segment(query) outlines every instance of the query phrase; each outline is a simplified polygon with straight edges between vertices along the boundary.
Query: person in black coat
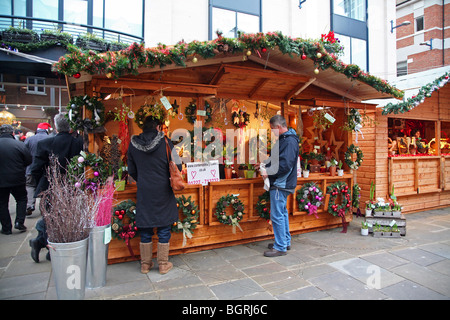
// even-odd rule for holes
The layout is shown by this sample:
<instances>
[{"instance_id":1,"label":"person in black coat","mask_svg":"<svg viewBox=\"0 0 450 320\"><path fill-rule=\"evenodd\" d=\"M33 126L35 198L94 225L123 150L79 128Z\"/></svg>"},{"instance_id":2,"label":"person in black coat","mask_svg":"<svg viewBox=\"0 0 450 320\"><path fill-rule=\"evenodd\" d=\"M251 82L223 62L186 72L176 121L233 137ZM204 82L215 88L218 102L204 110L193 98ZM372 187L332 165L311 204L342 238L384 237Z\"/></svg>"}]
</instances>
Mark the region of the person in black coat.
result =
<instances>
[{"instance_id":1,"label":"person in black coat","mask_svg":"<svg viewBox=\"0 0 450 320\"><path fill-rule=\"evenodd\" d=\"M2 226L1 234L12 234L12 225L9 210L9 202L10 194L12 194L16 201L16 215L14 228L23 232L27 230L24 224L26 213L27 197L25 173L26 167L33 161L30 153L25 146L23 142L15 139L13 134L14 130L11 125L5 124L0 127L0 205L0 222Z\"/></svg>"},{"instance_id":2,"label":"person in black coat","mask_svg":"<svg viewBox=\"0 0 450 320\"><path fill-rule=\"evenodd\" d=\"M169 244L172 224L178 220L178 211L176 199L170 184L169 166L166 149L166 140L172 151L173 145L170 140L166 139L159 120L147 116L144 122L143 131L140 135L132 136L128 151L128 173L137 181L136 223L141 237L140 249L141 259L141 273L148 273L153 265L152 260L152 237L154 233L153 228L157 228L158 239L157 258L160 273L165 275L172 267L172 263L168 262ZM174 160L181 167L180 158Z\"/></svg>"},{"instance_id":3,"label":"person in black coat","mask_svg":"<svg viewBox=\"0 0 450 320\"><path fill-rule=\"evenodd\" d=\"M81 141L73 137L70 133L71 128L67 119L64 113L59 113L54 117L55 128L58 133L54 136L42 140L37 143L36 153L31 166L30 172L37 184L34 197L39 197L40 193L48 189L49 183L46 175L48 167L50 163L50 156L55 155L58 159L60 166L63 173L71 159L82 151L83 145ZM31 248L31 256L35 262L39 262L39 253L41 249L47 247L47 236L45 223L42 217L35 226L39 234L35 239L31 239L29 243ZM49 254L46 258L49 259Z\"/></svg>"}]
</instances>

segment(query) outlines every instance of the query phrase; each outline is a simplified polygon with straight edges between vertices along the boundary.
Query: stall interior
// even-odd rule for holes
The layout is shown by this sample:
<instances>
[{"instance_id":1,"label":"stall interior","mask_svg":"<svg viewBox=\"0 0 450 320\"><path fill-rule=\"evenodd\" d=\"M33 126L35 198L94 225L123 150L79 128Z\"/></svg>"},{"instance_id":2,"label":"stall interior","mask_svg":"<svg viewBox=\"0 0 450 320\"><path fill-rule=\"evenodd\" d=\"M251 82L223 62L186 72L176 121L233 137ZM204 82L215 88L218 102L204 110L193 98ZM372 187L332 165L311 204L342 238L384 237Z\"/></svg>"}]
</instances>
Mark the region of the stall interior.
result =
<instances>
[{"instance_id":1,"label":"stall interior","mask_svg":"<svg viewBox=\"0 0 450 320\"><path fill-rule=\"evenodd\" d=\"M448 121L442 121L441 124L441 134L440 138L441 142L441 154L446 156L450 156L450 122Z\"/></svg>"},{"instance_id":2,"label":"stall interior","mask_svg":"<svg viewBox=\"0 0 450 320\"><path fill-rule=\"evenodd\" d=\"M438 153L435 142L436 132L436 122L430 121L395 118L388 118L388 151L389 155L437 155Z\"/></svg>"}]
</instances>

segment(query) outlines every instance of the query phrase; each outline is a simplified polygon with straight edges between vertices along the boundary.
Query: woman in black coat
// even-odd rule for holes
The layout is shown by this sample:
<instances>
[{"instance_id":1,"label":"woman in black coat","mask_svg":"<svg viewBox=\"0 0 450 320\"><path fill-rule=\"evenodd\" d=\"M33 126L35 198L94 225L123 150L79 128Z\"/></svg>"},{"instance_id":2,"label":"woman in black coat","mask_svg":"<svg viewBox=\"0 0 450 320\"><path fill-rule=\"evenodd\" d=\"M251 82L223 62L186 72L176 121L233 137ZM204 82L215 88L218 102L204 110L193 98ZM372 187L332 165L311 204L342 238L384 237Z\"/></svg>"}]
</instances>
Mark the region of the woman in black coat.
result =
<instances>
[{"instance_id":1,"label":"woman in black coat","mask_svg":"<svg viewBox=\"0 0 450 320\"><path fill-rule=\"evenodd\" d=\"M153 228L157 227L158 241L157 259L160 273L165 275L172 267L172 263L168 262L169 248L169 242L171 235L171 230L172 224L178 220L178 212L176 199L170 184L170 180L169 167L166 148L166 140L172 150L173 146L172 142L166 138L160 127L160 122L152 117L147 117L144 122L143 131L139 136L132 136L128 151L128 173L136 180L137 184L136 224L139 229L141 240L140 246L141 262L141 273L148 273L153 265L151 260L152 256L152 237L154 233Z\"/></svg>"}]
</instances>

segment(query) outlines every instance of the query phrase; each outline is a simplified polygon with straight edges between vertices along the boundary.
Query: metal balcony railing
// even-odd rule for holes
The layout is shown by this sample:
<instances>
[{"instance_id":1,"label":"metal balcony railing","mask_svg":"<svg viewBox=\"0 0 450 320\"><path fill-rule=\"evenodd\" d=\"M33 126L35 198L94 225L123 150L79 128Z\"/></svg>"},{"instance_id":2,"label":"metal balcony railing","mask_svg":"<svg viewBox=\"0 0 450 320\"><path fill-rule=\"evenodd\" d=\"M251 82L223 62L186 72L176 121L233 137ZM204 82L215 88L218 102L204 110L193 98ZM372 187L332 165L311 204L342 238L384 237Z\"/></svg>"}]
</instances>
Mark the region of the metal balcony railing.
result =
<instances>
[{"instance_id":1,"label":"metal balcony railing","mask_svg":"<svg viewBox=\"0 0 450 320\"><path fill-rule=\"evenodd\" d=\"M94 34L96 36L103 39L108 42L122 42L120 43L130 44L134 42L143 42L144 38L138 36L114 30L94 26L90 25L78 24L63 21L30 17L5 15L0 15L0 31L4 31L10 27L20 27L30 29L40 34L45 30L59 30L71 34L75 43L78 36L88 33Z\"/></svg>"}]
</instances>

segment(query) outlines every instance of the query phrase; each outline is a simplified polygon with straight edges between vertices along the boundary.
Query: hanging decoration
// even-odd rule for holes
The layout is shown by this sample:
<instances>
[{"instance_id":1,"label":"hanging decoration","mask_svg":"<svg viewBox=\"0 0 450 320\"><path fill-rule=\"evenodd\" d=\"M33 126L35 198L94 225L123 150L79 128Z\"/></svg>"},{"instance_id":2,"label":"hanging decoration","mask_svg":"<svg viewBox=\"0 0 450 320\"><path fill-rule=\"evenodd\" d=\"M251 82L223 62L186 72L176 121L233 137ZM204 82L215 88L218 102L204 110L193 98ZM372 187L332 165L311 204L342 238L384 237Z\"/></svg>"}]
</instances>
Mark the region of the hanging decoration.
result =
<instances>
[{"instance_id":1,"label":"hanging decoration","mask_svg":"<svg viewBox=\"0 0 450 320\"><path fill-rule=\"evenodd\" d=\"M189 104L185 109L186 120L187 119L189 123L194 124L197 119L198 112L197 107L195 100L192 100ZM210 106L208 102L205 101L204 117L206 115L205 124L208 123L212 120L212 111ZM199 111L202 112L202 111L203 110Z\"/></svg>"},{"instance_id":2,"label":"hanging decoration","mask_svg":"<svg viewBox=\"0 0 450 320\"><path fill-rule=\"evenodd\" d=\"M126 105L124 101L120 98L121 103L121 107L115 107L113 113L114 117L114 121L119 121L119 130L118 137L120 141L121 147L121 154L126 156L130 140L129 129L129 119L134 119L135 115L129 106Z\"/></svg>"},{"instance_id":3,"label":"hanging decoration","mask_svg":"<svg viewBox=\"0 0 450 320\"><path fill-rule=\"evenodd\" d=\"M165 114L164 107L160 104L156 103L150 104L146 102L144 105L139 108L135 115L135 121L138 126L142 129L144 122L145 118L149 116L150 116L158 120L163 121L165 118Z\"/></svg>"},{"instance_id":4,"label":"hanging decoration","mask_svg":"<svg viewBox=\"0 0 450 320\"><path fill-rule=\"evenodd\" d=\"M347 150L345 153L345 163L351 168L349 169L358 170L362 163L363 159L363 154L361 150L358 146L353 145L355 144L350 144L352 145L348 146ZM355 161L352 160L352 154L353 154L356 153L357 157Z\"/></svg>"},{"instance_id":5,"label":"hanging decoration","mask_svg":"<svg viewBox=\"0 0 450 320\"><path fill-rule=\"evenodd\" d=\"M343 228L342 233L347 233L347 224L345 220L345 214L350 210L351 206L351 200L347 184L341 181L337 181L327 187L327 192L330 196L328 207L328 212L336 217L338 216L342 218ZM340 196L341 204L336 204L336 200Z\"/></svg>"},{"instance_id":6,"label":"hanging decoration","mask_svg":"<svg viewBox=\"0 0 450 320\"><path fill-rule=\"evenodd\" d=\"M361 130L363 128L363 124L362 117L360 113L357 109L351 108L347 116L347 121L342 128L343 130L348 131L355 131L356 136L355 138L355 142L358 143L358 134L362 134L361 135L364 140L364 138L363 134Z\"/></svg>"},{"instance_id":7,"label":"hanging decoration","mask_svg":"<svg viewBox=\"0 0 450 320\"><path fill-rule=\"evenodd\" d=\"M79 177L84 175L83 183L73 180L75 184L75 187L90 190L95 193L100 187L104 185L109 175L109 169L103 158L93 153L88 153L81 151L79 155L73 157L68 164L67 167L68 177Z\"/></svg>"},{"instance_id":8,"label":"hanging decoration","mask_svg":"<svg viewBox=\"0 0 450 320\"><path fill-rule=\"evenodd\" d=\"M199 211L198 207L192 199L190 195L187 199L183 194L182 196L177 198L177 208L182 211L183 216L183 220L179 220L172 225L172 231L177 233L182 232L183 234L183 242L182 246L185 247L187 240L187 238L191 239L192 237L193 231L196 227L198 225Z\"/></svg>"},{"instance_id":9,"label":"hanging decoration","mask_svg":"<svg viewBox=\"0 0 450 320\"><path fill-rule=\"evenodd\" d=\"M387 115L392 113L396 114L408 112L419 105L424 102L426 98L431 97L432 93L438 90L443 87L448 83L450 74L449 71L443 75L439 77L432 82L425 85L420 88L417 94L407 99L402 102L396 103L389 103L383 107L382 114Z\"/></svg>"},{"instance_id":10,"label":"hanging decoration","mask_svg":"<svg viewBox=\"0 0 450 320\"><path fill-rule=\"evenodd\" d=\"M371 75L360 69L357 65L343 63L338 57L343 49L337 42L332 43L330 34L325 41L296 38L284 35L280 32L274 32L250 34L246 34L238 31L238 38L227 38L222 36L210 41L193 41L189 43L181 41L173 46L160 45L155 48L145 48L143 43L134 43L127 48L118 52L94 53L90 54L72 45L68 45L68 54L60 58L53 66L52 70L68 76L72 76L77 73L85 72L89 74L103 74L109 78L116 79L127 74L137 75L139 68L154 68L169 65L186 66L186 60L213 58L217 55L223 55L223 52L236 53L260 52L264 50L269 53L271 49L278 48L282 54L288 55L292 58L305 59L312 59L318 70L325 70L330 68L352 79L358 80L368 84L378 91L392 95L397 98L403 98L403 92L392 86L386 81Z\"/></svg>"},{"instance_id":11,"label":"hanging decoration","mask_svg":"<svg viewBox=\"0 0 450 320\"><path fill-rule=\"evenodd\" d=\"M249 125L250 119L250 115L246 112L241 109L240 109L236 111L233 111L232 116L231 115L233 125L237 128L244 128Z\"/></svg>"},{"instance_id":12,"label":"hanging decoration","mask_svg":"<svg viewBox=\"0 0 450 320\"><path fill-rule=\"evenodd\" d=\"M119 239L125 241L128 249L132 257L135 258L135 256L131 246L130 240L134 238L139 235L138 229L136 225L135 219L136 213L136 204L131 200L125 200L120 203L113 208L112 213L112 217L111 226L112 232L111 234L113 239Z\"/></svg>"},{"instance_id":13,"label":"hanging decoration","mask_svg":"<svg viewBox=\"0 0 450 320\"><path fill-rule=\"evenodd\" d=\"M91 97L86 95L84 96L74 96L69 102L67 106L67 113L65 116L69 121L70 127L74 130L87 131L89 132L103 125L105 120L105 109L101 99L96 97ZM92 117L83 119L83 106L92 113Z\"/></svg>"},{"instance_id":14,"label":"hanging decoration","mask_svg":"<svg viewBox=\"0 0 450 320\"><path fill-rule=\"evenodd\" d=\"M297 200L298 206L300 211L307 211L309 215L313 215L317 218L319 218L317 214L317 209L323 204L324 196L322 191L318 185L314 182L310 182L303 185L301 189L297 192Z\"/></svg>"},{"instance_id":15,"label":"hanging decoration","mask_svg":"<svg viewBox=\"0 0 450 320\"><path fill-rule=\"evenodd\" d=\"M236 232L236 226L243 232L242 228L240 226L238 222L242 220L244 213L244 207L243 203L239 199L237 195L233 195L227 194L226 196L222 196L219 200L216 205L216 210L215 214L217 218L220 223L232 226L232 231L234 235ZM233 209L233 215L226 215L226 208L231 205Z\"/></svg>"}]
</instances>

